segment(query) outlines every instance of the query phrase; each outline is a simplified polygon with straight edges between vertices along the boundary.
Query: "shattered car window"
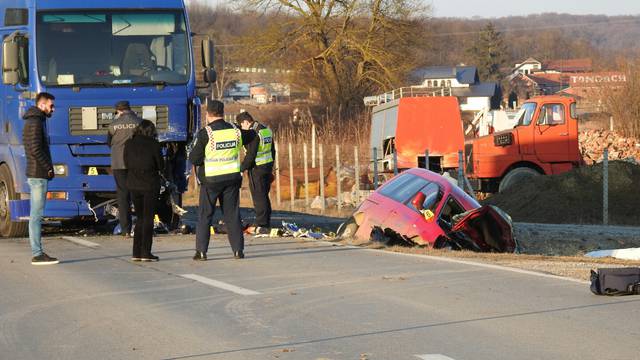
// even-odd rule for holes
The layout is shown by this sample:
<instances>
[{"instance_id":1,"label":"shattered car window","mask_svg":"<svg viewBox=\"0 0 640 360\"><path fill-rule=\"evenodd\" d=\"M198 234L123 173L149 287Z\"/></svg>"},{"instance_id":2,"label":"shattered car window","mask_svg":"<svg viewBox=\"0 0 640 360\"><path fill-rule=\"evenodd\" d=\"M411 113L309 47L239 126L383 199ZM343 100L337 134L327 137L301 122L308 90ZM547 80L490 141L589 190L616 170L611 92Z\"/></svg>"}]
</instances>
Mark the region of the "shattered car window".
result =
<instances>
[{"instance_id":1,"label":"shattered car window","mask_svg":"<svg viewBox=\"0 0 640 360\"><path fill-rule=\"evenodd\" d=\"M422 188L429 183L426 179L420 177L416 177L404 187L391 196L391 198L401 203L406 203L411 201L420 190Z\"/></svg>"},{"instance_id":2,"label":"shattered car window","mask_svg":"<svg viewBox=\"0 0 640 360\"><path fill-rule=\"evenodd\" d=\"M430 183L425 186L419 191L425 195L425 199L422 205L422 210L431 210L433 213L436 210L442 198L442 192L439 186L435 183ZM407 205L413 209L418 211L410 200Z\"/></svg>"},{"instance_id":3,"label":"shattered car window","mask_svg":"<svg viewBox=\"0 0 640 360\"><path fill-rule=\"evenodd\" d=\"M446 223L448 227L452 227L453 216L464 213L466 211L453 197L449 196L446 203L441 210L440 219Z\"/></svg>"},{"instance_id":4,"label":"shattered car window","mask_svg":"<svg viewBox=\"0 0 640 360\"><path fill-rule=\"evenodd\" d=\"M380 190L380 193L385 196L402 203L409 201L417 194L422 187L429 183L426 179L410 174L406 174L391 180L391 183L390 183Z\"/></svg>"}]
</instances>

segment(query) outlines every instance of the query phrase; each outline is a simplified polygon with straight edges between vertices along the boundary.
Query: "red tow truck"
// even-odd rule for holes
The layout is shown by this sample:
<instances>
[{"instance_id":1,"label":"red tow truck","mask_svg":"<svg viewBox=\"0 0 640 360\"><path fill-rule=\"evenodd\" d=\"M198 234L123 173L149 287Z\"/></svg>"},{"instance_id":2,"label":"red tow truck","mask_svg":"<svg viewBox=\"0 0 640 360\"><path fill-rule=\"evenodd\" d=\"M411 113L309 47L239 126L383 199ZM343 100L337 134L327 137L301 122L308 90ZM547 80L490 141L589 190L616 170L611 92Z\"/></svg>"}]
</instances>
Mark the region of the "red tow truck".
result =
<instances>
[{"instance_id":1,"label":"red tow truck","mask_svg":"<svg viewBox=\"0 0 640 360\"><path fill-rule=\"evenodd\" d=\"M505 130L481 137L470 139L465 142L465 172L478 191L488 193L500 192L520 181L533 176L555 174L566 172L583 163L578 144L578 125L576 117L576 103L574 98L560 96L541 96L530 99L524 103L516 116L517 124L513 129Z\"/></svg>"}]
</instances>

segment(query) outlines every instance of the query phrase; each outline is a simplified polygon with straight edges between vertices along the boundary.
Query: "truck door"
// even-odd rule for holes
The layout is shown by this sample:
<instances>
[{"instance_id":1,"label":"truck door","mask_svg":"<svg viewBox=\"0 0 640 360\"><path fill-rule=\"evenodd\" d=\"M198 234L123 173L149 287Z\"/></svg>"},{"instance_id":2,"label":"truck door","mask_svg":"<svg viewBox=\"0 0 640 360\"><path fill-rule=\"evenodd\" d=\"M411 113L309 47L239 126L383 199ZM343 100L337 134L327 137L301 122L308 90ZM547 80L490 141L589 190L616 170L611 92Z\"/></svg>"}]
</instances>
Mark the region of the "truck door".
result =
<instances>
[{"instance_id":1,"label":"truck door","mask_svg":"<svg viewBox=\"0 0 640 360\"><path fill-rule=\"evenodd\" d=\"M539 161L545 163L564 162L568 161L569 153L569 132L565 106L559 103L550 103L541 106L535 125L534 134L534 143L536 155Z\"/></svg>"}]
</instances>

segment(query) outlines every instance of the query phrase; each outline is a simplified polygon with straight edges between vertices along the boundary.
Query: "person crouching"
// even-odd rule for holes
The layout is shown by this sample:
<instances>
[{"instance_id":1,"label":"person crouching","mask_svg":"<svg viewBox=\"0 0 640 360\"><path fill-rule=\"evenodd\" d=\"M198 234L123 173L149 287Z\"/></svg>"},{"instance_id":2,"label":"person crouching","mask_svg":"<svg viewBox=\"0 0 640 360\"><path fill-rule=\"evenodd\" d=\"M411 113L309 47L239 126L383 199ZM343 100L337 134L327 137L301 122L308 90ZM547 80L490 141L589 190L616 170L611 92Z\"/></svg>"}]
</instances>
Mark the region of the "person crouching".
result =
<instances>
[{"instance_id":1,"label":"person crouching","mask_svg":"<svg viewBox=\"0 0 640 360\"><path fill-rule=\"evenodd\" d=\"M155 206L160 191L161 179L160 174L164 168L164 162L161 155L161 147L158 141L155 125L150 120L143 120L136 129L133 137L125 143L124 160L128 173L126 181L126 185L131 194L137 219L135 224L132 257L132 261L157 261L160 259L151 253L153 237Z\"/></svg>"}]
</instances>

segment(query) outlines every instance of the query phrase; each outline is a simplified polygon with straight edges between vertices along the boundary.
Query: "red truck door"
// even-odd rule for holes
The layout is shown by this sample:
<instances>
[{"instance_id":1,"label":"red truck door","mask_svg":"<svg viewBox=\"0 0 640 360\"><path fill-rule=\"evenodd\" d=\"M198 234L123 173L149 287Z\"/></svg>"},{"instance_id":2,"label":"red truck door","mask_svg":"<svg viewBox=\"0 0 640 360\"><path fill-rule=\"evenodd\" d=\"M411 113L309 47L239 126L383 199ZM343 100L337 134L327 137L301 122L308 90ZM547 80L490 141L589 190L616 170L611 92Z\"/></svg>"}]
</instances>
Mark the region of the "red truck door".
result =
<instances>
[{"instance_id":1,"label":"red truck door","mask_svg":"<svg viewBox=\"0 0 640 360\"><path fill-rule=\"evenodd\" d=\"M535 119L534 140L535 150L538 160L543 163L566 162L569 158L569 130L566 105L560 103L549 103L541 106L537 119Z\"/></svg>"}]
</instances>

